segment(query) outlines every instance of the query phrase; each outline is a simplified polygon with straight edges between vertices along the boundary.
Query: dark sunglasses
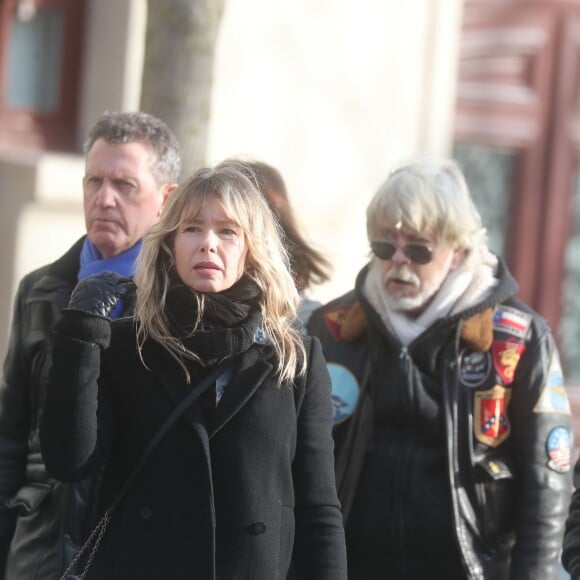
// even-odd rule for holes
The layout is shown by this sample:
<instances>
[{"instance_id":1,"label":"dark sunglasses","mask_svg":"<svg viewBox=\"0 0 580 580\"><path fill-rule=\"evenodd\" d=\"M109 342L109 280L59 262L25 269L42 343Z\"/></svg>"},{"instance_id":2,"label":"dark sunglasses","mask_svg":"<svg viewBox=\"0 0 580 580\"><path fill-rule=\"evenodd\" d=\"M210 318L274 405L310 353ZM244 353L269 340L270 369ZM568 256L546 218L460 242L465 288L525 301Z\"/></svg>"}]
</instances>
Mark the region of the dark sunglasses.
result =
<instances>
[{"instance_id":1,"label":"dark sunglasses","mask_svg":"<svg viewBox=\"0 0 580 580\"><path fill-rule=\"evenodd\" d=\"M430 246L420 243L408 243L400 248L408 259L417 264L422 265L429 263L433 257L433 250ZM391 242L385 241L375 241L371 242L371 249L375 256L383 260L390 260L399 246Z\"/></svg>"}]
</instances>

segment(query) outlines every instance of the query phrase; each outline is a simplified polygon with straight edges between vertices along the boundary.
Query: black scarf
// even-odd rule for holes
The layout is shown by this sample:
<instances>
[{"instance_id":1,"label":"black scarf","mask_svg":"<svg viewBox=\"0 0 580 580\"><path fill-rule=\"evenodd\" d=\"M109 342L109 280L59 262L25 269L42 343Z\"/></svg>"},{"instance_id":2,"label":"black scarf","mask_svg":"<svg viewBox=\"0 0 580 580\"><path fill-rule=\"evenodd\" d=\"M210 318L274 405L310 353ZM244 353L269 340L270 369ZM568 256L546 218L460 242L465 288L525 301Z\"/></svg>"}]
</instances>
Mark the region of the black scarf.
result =
<instances>
[{"instance_id":1,"label":"black scarf","mask_svg":"<svg viewBox=\"0 0 580 580\"><path fill-rule=\"evenodd\" d=\"M230 288L222 292L203 294L204 306L201 322L197 329L191 333L197 319L198 308L197 293L177 279L167 294L166 310L171 331L179 338L187 349L199 356L204 366L212 365L219 361L246 351L253 344L255 332L261 322L260 303L261 292L256 284L246 275Z\"/></svg>"}]
</instances>

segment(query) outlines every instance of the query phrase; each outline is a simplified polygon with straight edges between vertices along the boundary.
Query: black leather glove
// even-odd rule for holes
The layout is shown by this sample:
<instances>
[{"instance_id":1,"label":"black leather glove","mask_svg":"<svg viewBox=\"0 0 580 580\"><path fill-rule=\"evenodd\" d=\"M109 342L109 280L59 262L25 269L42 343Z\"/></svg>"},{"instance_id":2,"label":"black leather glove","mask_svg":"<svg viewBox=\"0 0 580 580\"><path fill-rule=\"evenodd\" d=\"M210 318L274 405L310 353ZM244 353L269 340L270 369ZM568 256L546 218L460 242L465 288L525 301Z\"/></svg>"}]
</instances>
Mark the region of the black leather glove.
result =
<instances>
[{"instance_id":1,"label":"black leather glove","mask_svg":"<svg viewBox=\"0 0 580 580\"><path fill-rule=\"evenodd\" d=\"M72 292L67 310L76 311L99 317L108 318L119 301L123 298L134 293L136 287L134 283L130 278L124 277L114 272L107 271L90 276L80 281Z\"/></svg>"}]
</instances>

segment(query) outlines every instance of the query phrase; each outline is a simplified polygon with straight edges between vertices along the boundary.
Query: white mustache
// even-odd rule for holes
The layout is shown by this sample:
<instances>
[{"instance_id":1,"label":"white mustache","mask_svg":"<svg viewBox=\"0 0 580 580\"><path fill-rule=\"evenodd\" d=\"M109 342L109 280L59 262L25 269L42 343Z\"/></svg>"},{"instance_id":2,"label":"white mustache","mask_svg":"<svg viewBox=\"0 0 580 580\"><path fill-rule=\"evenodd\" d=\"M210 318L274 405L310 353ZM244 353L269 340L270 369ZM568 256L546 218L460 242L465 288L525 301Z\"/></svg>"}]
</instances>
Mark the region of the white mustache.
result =
<instances>
[{"instance_id":1,"label":"white mustache","mask_svg":"<svg viewBox=\"0 0 580 580\"><path fill-rule=\"evenodd\" d=\"M416 287L420 287L420 281L417 275L407 270L403 265L399 267L395 267L390 270L385 277L385 282L388 282L392 280L397 280L410 283Z\"/></svg>"}]
</instances>

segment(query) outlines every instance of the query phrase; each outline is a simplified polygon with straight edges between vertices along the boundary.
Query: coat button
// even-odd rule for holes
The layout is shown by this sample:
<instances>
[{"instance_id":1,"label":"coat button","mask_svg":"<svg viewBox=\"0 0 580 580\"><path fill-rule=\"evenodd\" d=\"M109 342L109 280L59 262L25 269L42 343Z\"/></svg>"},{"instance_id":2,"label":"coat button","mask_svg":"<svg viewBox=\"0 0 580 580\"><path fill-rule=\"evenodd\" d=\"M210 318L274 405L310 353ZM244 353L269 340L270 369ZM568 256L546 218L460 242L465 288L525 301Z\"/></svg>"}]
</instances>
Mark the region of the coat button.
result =
<instances>
[{"instance_id":1,"label":"coat button","mask_svg":"<svg viewBox=\"0 0 580 580\"><path fill-rule=\"evenodd\" d=\"M264 534L266 530L266 526L264 522L254 522L250 527L250 533L254 535L260 535Z\"/></svg>"},{"instance_id":2,"label":"coat button","mask_svg":"<svg viewBox=\"0 0 580 580\"><path fill-rule=\"evenodd\" d=\"M151 519L153 514L152 509L148 506L142 506L139 510L139 516L144 520L149 520Z\"/></svg>"}]
</instances>

